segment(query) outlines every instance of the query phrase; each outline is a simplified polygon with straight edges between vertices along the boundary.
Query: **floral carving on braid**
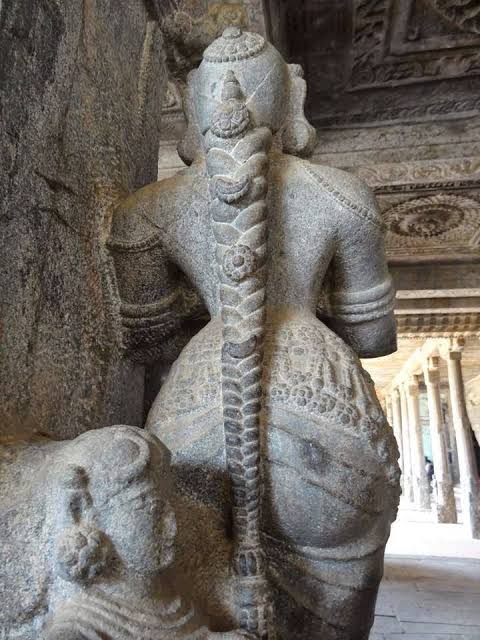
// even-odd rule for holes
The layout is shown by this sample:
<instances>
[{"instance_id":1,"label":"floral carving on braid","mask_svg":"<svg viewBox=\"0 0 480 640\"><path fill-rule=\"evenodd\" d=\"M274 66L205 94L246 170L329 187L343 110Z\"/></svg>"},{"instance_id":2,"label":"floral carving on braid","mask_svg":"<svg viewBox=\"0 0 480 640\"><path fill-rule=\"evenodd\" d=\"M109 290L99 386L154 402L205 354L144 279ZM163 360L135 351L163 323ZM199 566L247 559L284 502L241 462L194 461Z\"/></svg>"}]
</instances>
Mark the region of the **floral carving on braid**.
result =
<instances>
[{"instance_id":1,"label":"floral carving on braid","mask_svg":"<svg viewBox=\"0 0 480 640\"><path fill-rule=\"evenodd\" d=\"M268 152L272 142L272 132L267 127L255 127L238 82L232 71L227 71L223 79L222 99L213 116L211 126L205 137L208 171L213 199L210 206L211 218L216 244L216 256L222 324L222 397L226 460L232 488L232 516L235 542L233 569L241 584L240 625L246 630L264 639L268 635L271 601L265 573L265 560L260 537L262 479L260 456L260 417L262 402L261 386L265 327L265 310L267 215L266 197L267 189Z\"/></svg>"}]
</instances>

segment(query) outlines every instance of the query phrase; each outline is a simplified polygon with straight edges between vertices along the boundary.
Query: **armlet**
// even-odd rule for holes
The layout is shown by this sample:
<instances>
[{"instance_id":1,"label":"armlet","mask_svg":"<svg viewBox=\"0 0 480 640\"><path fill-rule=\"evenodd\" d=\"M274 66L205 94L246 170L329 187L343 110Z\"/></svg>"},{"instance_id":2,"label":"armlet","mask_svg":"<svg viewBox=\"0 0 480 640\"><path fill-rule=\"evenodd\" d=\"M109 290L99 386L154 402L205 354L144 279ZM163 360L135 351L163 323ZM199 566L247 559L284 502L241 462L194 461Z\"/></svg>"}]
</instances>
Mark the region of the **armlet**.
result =
<instances>
[{"instance_id":1,"label":"armlet","mask_svg":"<svg viewBox=\"0 0 480 640\"><path fill-rule=\"evenodd\" d=\"M120 309L123 345L129 358L137 362L146 363L153 361L161 355L163 343L178 330L186 319L200 316L204 309L200 299L195 292L180 285L175 291L153 303L145 304L132 304L122 303Z\"/></svg>"},{"instance_id":2,"label":"armlet","mask_svg":"<svg viewBox=\"0 0 480 640\"><path fill-rule=\"evenodd\" d=\"M357 291L341 291L333 293L330 297L327 311L329 316L334 316L349 324L360 323L378 319L389 314L393 310L395 301L395 290L390 276L385 281L378 285L369 289Z\"/></svg>"}]
</instances>

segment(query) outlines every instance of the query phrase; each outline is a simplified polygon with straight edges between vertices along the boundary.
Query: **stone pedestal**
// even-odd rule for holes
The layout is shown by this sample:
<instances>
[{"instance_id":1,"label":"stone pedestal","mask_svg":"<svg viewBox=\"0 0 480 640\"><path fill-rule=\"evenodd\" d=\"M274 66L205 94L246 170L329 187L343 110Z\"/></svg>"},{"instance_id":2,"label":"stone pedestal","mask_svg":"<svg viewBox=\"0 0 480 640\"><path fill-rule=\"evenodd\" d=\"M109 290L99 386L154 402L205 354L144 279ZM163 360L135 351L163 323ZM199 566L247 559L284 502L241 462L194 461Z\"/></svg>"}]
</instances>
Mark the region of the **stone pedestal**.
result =
<instances>
[{"instance_id":1,"label":"stone pedestal","mask_svg":"<svg viewBox=\"0 0 480 640\"><path fill-rule=\"evenodd\" d=\"M425 470L425 459L419 411L419 396L418 381L415 375L406 384L407 403L408 407L409 427L411 446L414 500L417 506L423 509L430 509L430 494L427 476Z\"/></svg>"},{"instance_id":2,"label":"stone pedestal","mask_svg":"<svg viewBox=\"0 0 480 640\"><path fill-rule=\"evenodd\" d=\"M409 420L406 389L404 383L400 387L401 424L402 423L403 452L404 470L404 487L403 489L404 495L409 502L414 502L412 461Z\"/></svg>"},{"instance_id":3,"label":"stone pedestal","mask_svg":"<svg viewBox=\"0 0 480 640\"><path fill-rule=\"evenodd\" d=\"M435 486L434 494L437 522L442 523L457 523L457 517L453 487L448 470L448 464L441 407L438 363L439 357L429 357L424 373L427 392L430 428L435 477L434 482Z\"/></svg>"},{"instance_id":4,"label":"stone pedestal","mask_svg":"<svg viewBox=\"0 0 480 640\"><path fill-rule=\"evenodd\" d=\"M474 453L471 428L466 409L464 387L461 364L462 344L456 341L449 350L447 356L448 375L451 407L452 416L458 452L460 477L463 520L473 538L480 538L479 489L478 473Z\"/></svg>"}]
</instances>

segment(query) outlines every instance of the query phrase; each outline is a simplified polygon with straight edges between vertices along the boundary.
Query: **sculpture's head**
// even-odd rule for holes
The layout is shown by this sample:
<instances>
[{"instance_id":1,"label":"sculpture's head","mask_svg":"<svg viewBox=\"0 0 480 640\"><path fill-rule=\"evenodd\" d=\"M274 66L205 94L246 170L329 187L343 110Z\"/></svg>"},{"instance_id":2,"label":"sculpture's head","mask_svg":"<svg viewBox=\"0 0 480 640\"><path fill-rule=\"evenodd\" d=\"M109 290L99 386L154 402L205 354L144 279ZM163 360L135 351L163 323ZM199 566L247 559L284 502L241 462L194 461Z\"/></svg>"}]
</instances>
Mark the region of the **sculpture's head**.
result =
<instances>
[{"instance_id":1,"label":"sculpture's head","mask_svg":"<svg viewBox=\"0 0 480 640\"><path fill-rule=\"evenodd\" d=\"M260 35L243 31L237 27L230 27L205 50L202 62L197 70L190 73L184 100L188 129L186 137L179 146L179 153L186 163L190 163L198 150L199 138L208 131L214 113L222 101L222 91L226 74L232 71L239 84L254 125L258 127L266 126L275 134L279 134L284 152L307 156L313 149L315 141L315 130L307 121L303 113L306 88L300 65L287 65L278 51Z\"/></svg>"},{"instance_id":2,"label":"sculpture's head","mask_svg":"<svg viewBox=\"0 0 480 640\"><path fill-rule=\"evenodd\" d=\"M173 562L176 525L174 513L170 505L170 454L167 448L154 436L143 430L125 426L117 426L88 432L68 445L62 456L64 463L54 472L60 529L55 548L55 559L57 571L62 578L71 581L87 582L106 572L121 575L152 575L166 568Z\"/></svg>"}]
</instances>

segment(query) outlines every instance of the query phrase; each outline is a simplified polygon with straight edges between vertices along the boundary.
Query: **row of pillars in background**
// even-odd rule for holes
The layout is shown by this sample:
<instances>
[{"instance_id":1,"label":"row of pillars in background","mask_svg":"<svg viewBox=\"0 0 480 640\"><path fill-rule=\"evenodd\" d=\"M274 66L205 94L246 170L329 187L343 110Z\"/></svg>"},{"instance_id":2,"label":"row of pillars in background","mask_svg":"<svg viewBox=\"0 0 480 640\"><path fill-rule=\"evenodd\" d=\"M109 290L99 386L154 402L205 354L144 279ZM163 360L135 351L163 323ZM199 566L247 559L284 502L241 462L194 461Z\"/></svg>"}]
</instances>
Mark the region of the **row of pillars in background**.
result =
<instances>
[{"instance_id":1,"label":"row of pillars in background","mask_svg":"<svg viewBox=\"0 0 480 640\"><path fill-rule=\"evenodd\" d=\"M415 371L420 367L420 373L405 372L404 380L398 383L386 399L387 414L399 447L403 484L403 493L407 500L424 509L430 509L432 496L434 512L439 523L457 523L457 514L453 486L449 471L440 393L440 372L439 367L440 355L431 355L431 340L427 353L420 364L417 357ZM458 453L461 491L461 503L464 524L473 538L480 538L480 497L478 471L476 463L470 422L467 414L461 363L463 340L449 340L446 346L444 342L436 352L441 353L447 362L449 390L452 418ZM425 460L419 406L419 378L423 375L426 386L434 473L433 492L431 495L425 467Z\"/></svg>"}]
</instances>

